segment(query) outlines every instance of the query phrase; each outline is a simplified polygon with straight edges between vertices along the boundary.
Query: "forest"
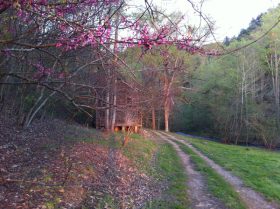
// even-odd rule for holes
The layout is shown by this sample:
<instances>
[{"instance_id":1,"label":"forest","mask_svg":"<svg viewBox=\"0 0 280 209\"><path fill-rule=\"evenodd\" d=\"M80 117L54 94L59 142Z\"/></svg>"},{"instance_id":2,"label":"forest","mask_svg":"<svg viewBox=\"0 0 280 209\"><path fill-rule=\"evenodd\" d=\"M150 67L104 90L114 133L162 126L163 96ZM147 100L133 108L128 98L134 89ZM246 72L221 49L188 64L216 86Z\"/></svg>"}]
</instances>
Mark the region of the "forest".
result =
<instances>
[{"instance_id":1,"label":"forest","mask_svg":"<svg viewBox=\"0 0 280 209\"><path fill-rule=\"evenodd\" d=\"M118 107L116 103L117 90L116 80L122 80L135 92L126 92L135 98L134 107L141 116L143 127L179 131L217 138L227 143L263 145L270 148L278 146L280 141L279 68L279 25L272 27L279 15L279 7L270 10L252 20L247 29L243 29L237 37L225 38L224 43L204 43L205 36L209 36L209 28L195 28L190 26L184 31L180 29L182 18L179 14L172 16L168 21L160 12L154 11L146 1L146 11L131 15L124 12L126 3L117 1L98 3L82 2L78 7L74 9L75 3L66 4L60 3L55 4L36 1L29 6L34 10L31 15L27 4L16 0L13 4L1 3L1 86L0 96L2 113L13 113L17 118L18 126L27 127L35 120L51 117L70 119L91 126L96 126L96 113L104 109L102 117L106 117L104 128L108 130L114 127ZM122 36L127 27L133 34L127 37ZM248 44L263 35L267 33L254 44ZM49 11L41 12L47 5ZM179 35L185 32L185 36Z\"/></svg>"},{"instance_id":2,"label":"forest","mask_svg":"<svg viewBox=\"0 0 280 209\"><path fill-rule=\"evenodd\" d=\"M280 154L280 4L253 18L247 28L240 30L239 35L218 41L215 35L215 22L202 11L204 1L186 0L185 3L195 21L179 12L170 13L149 0L138 2L131 0L0 0L0 209L31 208L53 209L58 208L135 209L191 209L280 209Z\"/></svg>"},{"instance_id":3,"label":"forest","mask_svg":"<svg viewBox=\"0 0 280 209\"><path fill-rule=\"evenodd\" d=\"M225 143L261 144L267 147L274 147L279 145L280 128L279 122L279 39L280 27L278 26L268 32L266 36L254 44L240 50L233 54L228 53L224 56L215 58L210 57L192 56L192 64L189 70L191 74L188 85L191 90L183 93L189 99L190 103L186 104L182 103L176 107L177 113L173 120L174 126L174 130L183 130L187 132L192 132L204 134L221 138ZM262 14L252 20L247 29L242 29L238 37L226 38L222 46L228 51L247 45L259 37L271 28L280 13L279 7ZM177 121L179 115L182 116L181 120Z\"/></svg>"}]
</instances>

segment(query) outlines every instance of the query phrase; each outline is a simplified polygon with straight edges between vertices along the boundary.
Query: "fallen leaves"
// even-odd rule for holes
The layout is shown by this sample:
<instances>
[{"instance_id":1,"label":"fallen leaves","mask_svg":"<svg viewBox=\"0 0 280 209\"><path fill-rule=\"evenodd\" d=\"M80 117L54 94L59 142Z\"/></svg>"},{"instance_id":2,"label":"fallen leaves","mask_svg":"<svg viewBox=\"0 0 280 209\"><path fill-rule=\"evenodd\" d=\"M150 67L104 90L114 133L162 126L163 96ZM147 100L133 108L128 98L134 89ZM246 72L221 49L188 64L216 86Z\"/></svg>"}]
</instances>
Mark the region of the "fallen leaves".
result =
<instances>
[{"instance_id":1,"label":"fallen leaves","mask_svg":"<svg viewBox=\"0 0 280 209\"><path fill-rule=\"evenodd\" d=\"M62 140L67 136L84 138L86 131L81 128L76 128L75 133L69 132L69 125L64 122L57 120L37 123L28 130L20 130L13 126L14 122L11 117L11 121L4 120L0 120L0 206L6 208L49 208L53 207L66 208L85 207L94 208L102 203L106 207L110 208L105 200L108 196L112 203L117 204L119 208L139 208L152 198L155 192L154 180L145 174L138 171L119 149L96 145L98 144ZM103 137L108 136L100 134Z\"/></svg>"}]
</instances>

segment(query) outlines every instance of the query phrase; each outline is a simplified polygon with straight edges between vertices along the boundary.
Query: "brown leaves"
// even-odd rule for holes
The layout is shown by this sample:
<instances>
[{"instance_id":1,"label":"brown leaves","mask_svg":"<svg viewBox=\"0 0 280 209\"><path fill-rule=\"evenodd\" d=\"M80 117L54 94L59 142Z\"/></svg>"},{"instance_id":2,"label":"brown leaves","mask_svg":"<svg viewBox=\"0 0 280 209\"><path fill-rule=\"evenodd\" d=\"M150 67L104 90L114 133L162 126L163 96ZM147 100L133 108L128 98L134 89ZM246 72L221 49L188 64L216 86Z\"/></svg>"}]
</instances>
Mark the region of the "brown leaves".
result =
<instances>
[{"instance_id":1,"label":"brown leaves","mask_svg":"<svg viewBox=\"0 0 280 209\"><path fill-rule=\"evenodd\" d=\"M120 150L90 143L61 140L69 134L72 137L78 138L95 137L86 135L86 131L79 127L75 127L75 133L69 132L69 125L57 120L37 124L29 130L24 131L13 127L13 123L0 121L0 205L5 208L46 208L51 207L68 208L84 206L90 208L94 208L98 205L108 206L107 198L120 208L129 208L141 206L153 196L153 179L137 171L128 158L123 155ZM15 130L10 132L12 126Z\"/></svg>"}]
</instances>

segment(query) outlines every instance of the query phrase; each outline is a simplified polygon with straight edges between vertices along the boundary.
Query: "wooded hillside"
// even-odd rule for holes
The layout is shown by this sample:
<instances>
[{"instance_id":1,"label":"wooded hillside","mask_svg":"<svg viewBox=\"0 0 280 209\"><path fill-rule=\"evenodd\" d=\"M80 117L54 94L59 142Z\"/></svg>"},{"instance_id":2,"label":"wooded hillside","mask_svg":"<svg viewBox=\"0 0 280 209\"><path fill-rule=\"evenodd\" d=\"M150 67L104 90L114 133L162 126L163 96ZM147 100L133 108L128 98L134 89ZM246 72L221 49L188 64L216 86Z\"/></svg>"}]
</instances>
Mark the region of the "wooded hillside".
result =
<instances>
[{"instance_id":1,"label":"wooded hillside","mask_svg":"<svg viewBox=\"0 0 280 209\"><path fill-rule=\"evenodd\" d=\"M90 1L53 3L46 1L20 1L0 3L1 29L0 51L0 93L1 111L7 118L11 114L17 117L17 125L27 127L36 120L52 117L74 120L89 126L96 126L96 114L103 123L99 127L110 130L129 128L129 120L137 115L137 127L182 131L217 137L225 142L238 143L253 143L273 147L279 145L280 126L279 39L279 7L272 9L253 20L247 29L242 30L237 38L226 38L224 43L206 44L207 37L211 36L213 27L204 15L195 10L206 23L206 27L183 25L184 19L180 14L168 18L146 1L142 9L135 13L128 12L131 6L127 1ZM119 98L118 80L131 91L126 91L122 105L118 104ZM116 127L117 121L123 121L122 127Z\"/></svg>"},{"instance_id":2,"label":"wooded hillside","mask_svg":"<svg viewBox=\"0 0 280 209\"><path fill-rule=\"evenodd\" d=\"M262 144L268 147L273 147L280 144L280 115L279 90L280 44L279 40L280 34L280 26L273 27L275 20L279 19L280 8L278 7L258 17L258 23L253 19L245 34L243 29L238 38L226 39L227 43L223 45L226 55L215 58L196 56L191 58L197 62L191 67L196 69L192 74L191 85L192 91L186 92L191 102L187 105L182 105L178 107L178 115L184 114L180 124L176 121L179 116L175 116L174 121L174 129L211 135L223 139L224 142L239 143L247 143ZM244 46L259 38L263 33L268 33L255 43L234 53L227 54L227 52Z\"/></svg>"}]
</instances>

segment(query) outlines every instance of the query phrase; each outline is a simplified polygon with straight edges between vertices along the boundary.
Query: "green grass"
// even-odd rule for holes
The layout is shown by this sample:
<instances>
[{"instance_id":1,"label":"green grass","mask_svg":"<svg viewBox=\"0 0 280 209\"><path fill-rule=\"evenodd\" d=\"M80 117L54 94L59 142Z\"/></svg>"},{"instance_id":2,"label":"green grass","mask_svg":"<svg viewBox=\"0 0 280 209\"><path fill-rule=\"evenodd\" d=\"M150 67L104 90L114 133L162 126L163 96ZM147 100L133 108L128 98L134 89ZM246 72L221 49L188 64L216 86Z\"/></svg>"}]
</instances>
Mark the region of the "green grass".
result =
<instances>
[{"instance_id":1,"label":"green grass","mask_svg":"<svg viewBox=\"0 0 280 209\"><path fill-rule=\"evenodd\" d=\"M182 209L188 208L189 203L188 200L187 195L186 176L184 172L184 168L181 163L180 158L178 157L176 152L171 145L158 143L152 140L143 138L142 136L136 134L132 134L126 146L122 146L123 141L123 137L122 133L116 133L107 136L107 139L99 132L95 130L86 130L87 133L81 137L72 136L65 139L71 143L80 142L92 143L109 148L115 148L122 152L126 157L130 159L132 163L138 170L155 179L158 179L160 184L163 183L168 185L168 187L161 197L148 203L146 208L153 209ZM104 198L102 204L98 207L102 207L106 204L111 206L116 204L110 198L108 199ZM79 129L72 131L78 133L84 131Z\"/></svg>"},{"instance_id":2,"label":"green grass","mask_svg":"<svg viewBox=\"0 0 280 209\"><path fill-rule=\"evenodd\" d=\"M64 140L69 142L71 143L80 142L93 143L97 144L101 146L110 147L115 147L117 148L121 146L121 143L115 141L116 135L108 135L106 139L104 135L102 135L102 132L95 129L92 129L80 126L76 126L72 125L73 126L69 126L69 130L64 138Z\"/></svg>"},{"instance_id":3,"label":"green grass","mask_svg":"<svg viewBox=\"0 0 280 209\"><path fill-rule=\"evenodd\" d=\"M151 166L153 155L154 157L158 145L153 141L149 139L146 139L141 136L137 134L132 134L131 139L124 147L121 146L120 148L123 154L130 159L131 159L134 164L139 170L148 174L151 175L154 171L153 167ZM121 140L119 140L118 143L121 144Z\"/></svg>"},{"instance_id":4,"label":"green grass","mask_svg":"<svg viewBox=\"0 0 280 209\"><path fill-rule=\"evenodd\" d=\"M195 147L217 163L241 178L247 186L252 188L261 193L270 200L274 200L280 203L280 153L267 150L259 148L236 146L237 145L228 145L215 142L197 139L186 137L181 137L186 139L193 144L194 148Z\"/></svg>"},{"instance_id":5,"label":"green grass","mask_svg":"<svg viewBox=\"0 0 280 209\"><path fill-rule=\"evenodd\" d=\"M224 180L218 173L209 166L207 164L204 160L195 153L188 147L182 143L174 141L180 146L180 147L182 151L189 155L190 156L192 161L195 165L196 170L198 171L206 178L207 182L208 189L213 196L214 196L221 200L228 208L235 209L245 209L246 207L244 203L241 200L237 192L233 189L231 185Z\"/></svg>"},{"instance_id":6,"label":"green grass","mask_svg":"<svg viewBox=\"0 0 280 209\"><path fill-rule=\"evenodd\" d=\"M90 136L80 137L66 137L65 140L72 142L80 142L93 143L109 148L115 148L119 150L127 157L131 160L134 166L141 171L148 174L152 174L153 170L151 166L151 160L157 149L157 144L153 141L145 138L140 135L136 134L132 134L128 143L124 146L122 146L123 140L123 134L119 133L109 134L105 140L103 135L102 137L102 133L94 129L90 130L84 129L89 133L86 133ZM83 130L76 130L76 132L81 131Z\"/></svg>"},{"instance_id":7,"label":"green grass","mask_svg":"<svg viewBox=\"0 0 280 209\"><path fill-rule=\"evenodd\" d=\"M169 144L161 144L158 151L157 156L156 170L161 176L161 180L166 180L168 185L169 185L167 190L160 199L150 202L146 208L149 209L171 209L169 208L176 209L182 209L189 208L189 201L187 197L187 188L186 183L187 177L184 172L184 168L179 157L173 147Z\"/></svg>"}]
</instances>

